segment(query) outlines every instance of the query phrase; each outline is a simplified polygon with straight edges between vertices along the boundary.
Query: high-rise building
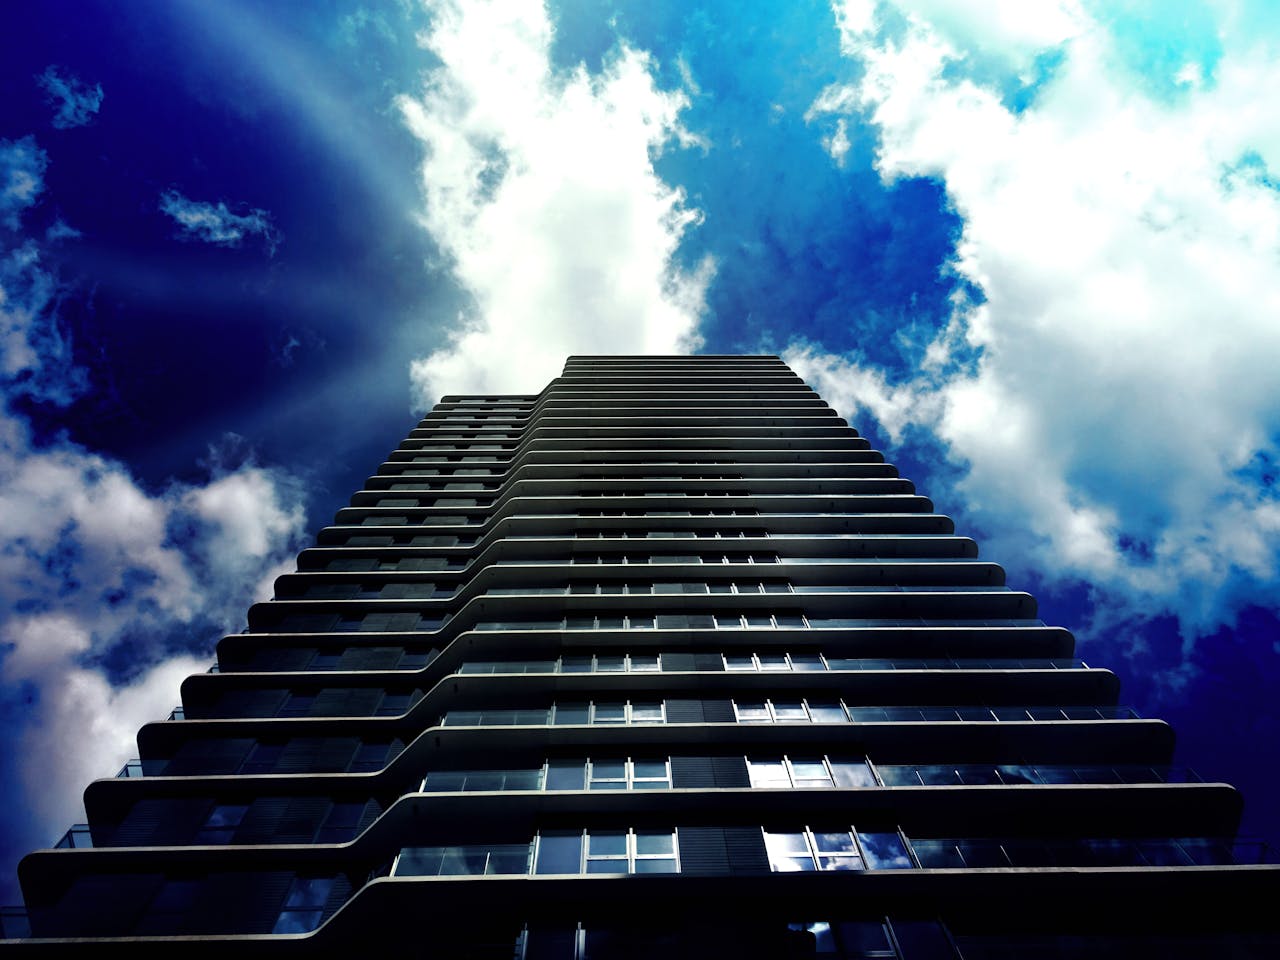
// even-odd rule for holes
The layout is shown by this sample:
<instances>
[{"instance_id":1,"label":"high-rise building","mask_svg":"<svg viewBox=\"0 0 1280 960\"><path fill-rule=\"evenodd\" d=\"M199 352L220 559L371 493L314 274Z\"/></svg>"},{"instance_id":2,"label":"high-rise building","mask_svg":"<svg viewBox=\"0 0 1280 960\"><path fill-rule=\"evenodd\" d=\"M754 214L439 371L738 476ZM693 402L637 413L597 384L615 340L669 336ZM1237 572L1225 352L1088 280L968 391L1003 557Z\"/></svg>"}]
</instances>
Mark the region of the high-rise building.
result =
<instances>
[{"instance_id":1,"label":"high-rise building","mask_svg":"<svg viewBox=\"0 0 1280 960\"><path fill-rule=\"evenodd\" d=\"M1119 705L1116 676L1075 659L1071 633L1039 621L1033 597L1005 586L1005 575L776 357L571 357L562 375L537 396L448 396L425 418L249 616L249 630L219 642L216 667L183 683L181 709L139 732L140 759L85 791L88 824L20 866L32 938L8 946L59 957L123 942L137 955L354 956L592 960L729 956L994 960L998 958L1276 957L1280 871L1235 833L1241 803L1234 789L1173 768L1170 728Z\"/></svg>"}]
</instances>

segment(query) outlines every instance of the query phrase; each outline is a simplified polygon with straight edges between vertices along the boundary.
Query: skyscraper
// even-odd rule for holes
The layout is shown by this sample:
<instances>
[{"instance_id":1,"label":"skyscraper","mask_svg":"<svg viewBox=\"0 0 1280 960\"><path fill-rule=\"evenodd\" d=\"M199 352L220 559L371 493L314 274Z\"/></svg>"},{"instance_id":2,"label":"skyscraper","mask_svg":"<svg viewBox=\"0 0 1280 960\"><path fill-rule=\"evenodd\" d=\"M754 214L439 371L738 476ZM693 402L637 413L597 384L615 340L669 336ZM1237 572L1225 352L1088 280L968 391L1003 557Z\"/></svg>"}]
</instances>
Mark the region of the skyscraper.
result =
<instances>
[{"instance_id":1,"label":"skyscraper","mask_svg":"<svg viewBox=\"0 0 1280 960\"><path fill-rule=\"evenodd\" d=\"M538 396L447 396L419 425L249 616L249 630L220 641L215 669L184 682L180 710L139 732L140 759L85 791L89 823L20 867L32 937L23 946L52 955L122 937L138 952L340 956L374 946L384 956L597 960L726 956L993 960L1008 957L1275 957L1280 947L1274 908L1280 871L1234 835L1241 803L1235 791L1171 767L1171 730L1120 705L1115 675L1074 659L1071 633L1039 621L1033 597L1005 586L1003 573L776 357L571 357L562 375Z\"/></svg>"}]
</instances>

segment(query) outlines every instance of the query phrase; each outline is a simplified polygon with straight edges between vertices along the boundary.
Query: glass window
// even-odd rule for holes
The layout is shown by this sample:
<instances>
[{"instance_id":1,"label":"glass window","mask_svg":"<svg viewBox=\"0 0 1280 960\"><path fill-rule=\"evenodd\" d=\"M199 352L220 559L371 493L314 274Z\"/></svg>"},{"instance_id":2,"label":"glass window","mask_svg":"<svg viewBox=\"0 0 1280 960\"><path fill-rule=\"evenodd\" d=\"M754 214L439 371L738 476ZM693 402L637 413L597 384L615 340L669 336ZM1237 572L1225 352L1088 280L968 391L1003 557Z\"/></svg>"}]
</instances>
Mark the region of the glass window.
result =
<instances>
[{"instance_id":1,"label":"glass window","mask_svg":"<svg viewBox=\"0 0 1280 960\"><path fill-rule=\"evenodd\" d=\"M868 762L864 760L842 761L829 761L834 782L839 787L870 787L878 785Z\"/></svg>"},{"instance_id":2,"label":"glass window","mask_svg":"<svg viewBox=\"0 0 1280 960\"><path fill-rule=\"evenodd\" d=\"M651 830L594 829L587 831L545 831L538 836L534 872L538 874L603 874L678 873L678 857L675 833L669 830Z\"/></svg>"},{"instance_id":3,"label":"glass window","mask_svg":"<svg viewBox=\"0 0 1280 960\"><path fill-rule=\"evenodd\" d=\"M630 723L664 723L664 704L660 702L633 702L630 706Z\"/></svg>"},{"instance_id":4,"label":"glass window","mask_svg":"<svg viewBox=\"0 0 1280 960\"><path fill-rule=\"evenodd\" d=\"M801 788L829 788L834 786L834 782L824 760L818 759L793 759L789 761L795 786Z\"/></svg>"},{"instance_id":5,"label":"glass window","mask_svg":"<svg viewBox=\"0 0 1280 960\"><path fill-rule=\"evenodd\" d=\"M754 788L804 788L861 787L877 785L868 763L864 760L843 760L833 761L823 757L801 758L784 757L780 759L747 759L750 781Z\"/></svg>"},{"instance_id":6,"label":"glass window","mask_svg":"<svg viewBox=\"0 0 1280 960\"><path fill-rule=\"evenodd\" d=\"M913 866L905 845L900 835L895 832L872 833L858 832L857 836L867 867L874 869L908 869Z\"/></svg>"},{"instance_id":7,"label":"glass window","mask_svg":"<svg viewBox=\"0 0 1280 960\"><path fill-rule=\"evenodd\" d=\"M813 722L818 723L845 723L848 719L844 707L839 701L821 702L809 701L807 705Z\"/></svg>"},{"instance_id":8,"label":"glass window","mask_svg":"<svg viewBox=\"0 0 1280 960\"><path fill-rule=\"evenodd\" d=\"M588 785L590 790L623 790L627 788L628 761L623 760L599 760L591 762L588 766Z\"/></svg>"},{"instance_id":9,"label":"glass window","mask_svg":"<svg viewBox=\"0 0 1280 960\"><path fill-rule=\"evenodd\" d=\"M525 874L529 871L529 843L514 844L478 844L447 846L413 847L403 849L393 865L392 876L473 876Z\"/></svg>"},{"instance_id":10,"label":"glass window","mask_svg":"<svg viewBox=\"0 0 1280 960\"><path fill-rule=\"evenodd\" d=\"M785 760L749 760L747 762L751 786L755 788L789 788L793 786L790 774Z\"/></svg>"},{"instance_id":11,"label":"glass window","mask_svg":"<svg viewBox=\"0 0 1280 960\"><path fill-rule=\"evenodd\" d=\"M853 834L847 831L812 832L812 839L817 858L819 871L843 871L863 869L863 861Z\"/></svg>"},{"instance_id":12,"label":"glass window","mask_svg":"<svg viewBox=\"0 0 1280 960\"><path fill-rule=\"evenodd\" d=\"M534 870L535 874L577 874L582 872L582 863L584 834L580 831L545 831L540 834L537 840L537 851Z\"/></svg>"},{"instance_id":13,"label":"glass window","mask_svg":"<svg viewBox=\"0 0 1280 960\"><path fill-rule=\"evenodd\" d=\"M678 865L674 832L669 831L639 830L631 834L633 871L639 874L654 873L678 873Z\"/></svg>"},{"instance_id":14,"label":"glass window","mask_svg":"<svg viewBox=\"0 0 1280 960\"><path fill-rule=\"evenodd\" d=\"M341 843L349 841L356 836L366 805L360 801L349 801L347 802L335 802L316 837L316 843Z\"/></svg>"},{"instance_id":15,"label":"glass window","mask_svg":"<svg viewBox=\"0 0 1280 960\"><path fill-rule=\"evenodd\" d=\"M212 811L196 835L194 843L204 845L231 844L235 832L246 815L248 808L248 804L216 804Z\"/></svg>"},{"instance_id":16,"label":"glass window","mask_svg":"<svg viewBox=\"0 0 1280 960\"><path fill-rule=\"evenodd\" d=\"M766 831L764 835L771 867L774 872L804 872L816 870L812 849L808 840L807 831L791 832L774 832Z\"/></svg>"},{"instance_id":17,"label":"glass window","mask_svg":"<svg viewBox=\"0 0 1280 960\"><path fill-rule=\"evenodd\" d=\"M809 715L802 701L771 701L772 710L774 718L777 722L809 722Z\"/></svg>"},{"instance_id":18,"label":"glass window","mask_svg":"<svg viewBox=\"0 0 1280 960\"><path fill-rule=\"evenodd\" d=\"M898 956L885 925L875 921L856 922L805 922L788 924L790 929L811 935L813 939L813 955L817 957L829 956L853 959L882 957L893 958Z\"/></svg>"},{"instance_id":19,"label":"glass window","mask_svg":"<svg viewBox=\"0 0 1280 960\"><path fill-rule=\"evenodd\" d=\"M390 746L389 741L374 741L360 744L348 768L349 772L367 772L379 770L384 766Z\"/></svg>"},{"instance_id":20,"label":"glass window","mask_svg":"<svg viewBox=\"0 0 1280 960\"><path fill-rule=\"evenodd\" d=\"M311 662L310 667L311 670L337 670L341 659L342 651L333 649L324 649L316 652Z\"/></svg>"},{"instance_id":21,"label":"glass window","mask_svg":"<svg viewBox=\"0 0 1280 960\"><path fill-rule=\"evenodd\" d=\"M765 832L766 846L774 872L820 871L842 871L870 869L910 869L913 865L901 836L897 832L867 833L844 830L805 830L792 832Z\"/></svg>"},{"instance_id":22,"label":"glass window","mask_svg":"<svg viewBox=\"0 0 1280 960\"><path fill-rule=\"evenodd\" d=\"M295 878L286 897L277 921L272 932L277 934L296 933L307 933L317 928L323 916L324 907L332 889L333 877L300 877Z\"/></svg>"},{"instance_id":23,"label":"glass window","mask_svg":"<svg viewBox=\"0 0 1280 960\"><path fill-rule=\"evenodd\" d=\"M631 773L631 785L633 789L641 790L664 789L671 789L672 783L669 760L665 759L658 760L636 760L630 761Z\"/></svg>"},{"instance_id":24,"label":"glass window","mask_svg":"<svg viewBox=\"0 0 1280 960\"><path fill-rule=\"evenodd\" d=\"M738 722L813 722L822 723L845 722L847 718L844 708L839 701L824 702L804 701L768 701L735 701L735 710Z\"/></svg>"},{"instance_id":25,"label":"glass window","mask_svg":"<svg viewBox=\"0 0 1280 960\"><path fill-rule=\"evenodd\" d=\"M555 703L552 723L556 725L573 725L586 724L590 722L590 703Z\"/></svg>"},{"instance_id":26,"label":"glass window","mask_svg":"<svg viewBox=\"0 0 1280 960\"><path fill-rule=\"evenodd\" d=\"M402 716L408 711L412 697L412 692L386 692L377 708L376 715L396 717Z\"/></svg>"},{"instance_id":27,"label":"glass window","mask_svg":"<svg viewBox=\"0 0 1280 960\"><path fill-rule=\"evenodd\" d=\"M265 774L273 771L284 749L284 743L259 743L254 746L246 760L242 763L240 772L244 774Z\"/></svg>"},{"instance_id":28,"label":"glass window","mask_svg":"<svg viewBox=\"0 0 1280 960\"><path fill-rule=\"evenodd\" d=\"M590 722L596 724L623 724L627 722L626 709L626 703L594 703Z\"/></svg>"},{"instance_id":29,"label":"glass window","mask_svg":"<svg viewBox=\"0 0 1280 960\"><path fill-rule=\"evenodd\" d=\"M609 873L629 873L628 838L627 831L594 830L586 836L586 872L590 874Z\"/></svg>"},{"instance_id":30,"label":"glass window","mask_svg":"<svg viewBox=\"0 0 1280 960\"><path fill-rule=\"evenodd\" d=\"M548 763L545 784L547 790L582 790L585 786L585 774L587 763L582 760L553 760Z\"/></svg>"}]
</instances>

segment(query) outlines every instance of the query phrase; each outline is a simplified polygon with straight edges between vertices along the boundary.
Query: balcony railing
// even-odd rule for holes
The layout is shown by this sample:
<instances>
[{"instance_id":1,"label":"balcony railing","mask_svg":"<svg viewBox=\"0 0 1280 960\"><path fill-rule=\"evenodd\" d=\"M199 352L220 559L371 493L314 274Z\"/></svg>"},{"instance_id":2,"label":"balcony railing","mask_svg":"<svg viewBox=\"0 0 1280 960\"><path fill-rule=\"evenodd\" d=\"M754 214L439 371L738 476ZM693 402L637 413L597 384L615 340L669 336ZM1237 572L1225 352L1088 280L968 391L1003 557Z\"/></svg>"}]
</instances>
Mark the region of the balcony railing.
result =
<instances>
[{"instance_id":1,"label":"balcony railing","mask_svg":"<svg viewBox=\"0 0 1280 960\"><path fill-rule=\"evenodd\" d=\"M78 823L72 825L66 832L54 845L54 849L84 849L93 847L92 839L89 824Z\"/></svg>"}]
</instances>

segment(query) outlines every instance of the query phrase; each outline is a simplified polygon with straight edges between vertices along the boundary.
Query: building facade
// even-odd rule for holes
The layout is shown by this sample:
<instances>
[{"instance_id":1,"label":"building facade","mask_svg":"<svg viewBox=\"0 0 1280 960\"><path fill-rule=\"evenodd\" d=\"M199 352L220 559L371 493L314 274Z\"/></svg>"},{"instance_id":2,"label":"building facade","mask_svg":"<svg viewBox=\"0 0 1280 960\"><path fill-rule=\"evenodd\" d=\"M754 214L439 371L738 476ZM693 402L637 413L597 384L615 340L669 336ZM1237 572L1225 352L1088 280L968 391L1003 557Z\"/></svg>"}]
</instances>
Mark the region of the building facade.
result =
<instances>
[{"instance_id":1,"label":"building facade","mask_svg":"<svg viewBox=\"0 0 1280 960\"><path fill-rule=\"evenodd\" d=\"M88 824L20 865L27 916L6 916L7 948L52 956L124 945L137 954L339 956L373 945L390 956L597 960L725 956L990 960L1019 957L1276 957L1280 870L1235 834L1241 803L1235 790L1172 767L1172 731L1121 706L1116 676L1075 659L1071 633L1039 621L1033 597L1005 586L1005 575L776 357L578 357L538 396L447 396L413 431L249 617L249 629L219 642L215 669L187 680L175 715L140 730L138 759L85 791Z\"/></svg>"}]
</instances>

